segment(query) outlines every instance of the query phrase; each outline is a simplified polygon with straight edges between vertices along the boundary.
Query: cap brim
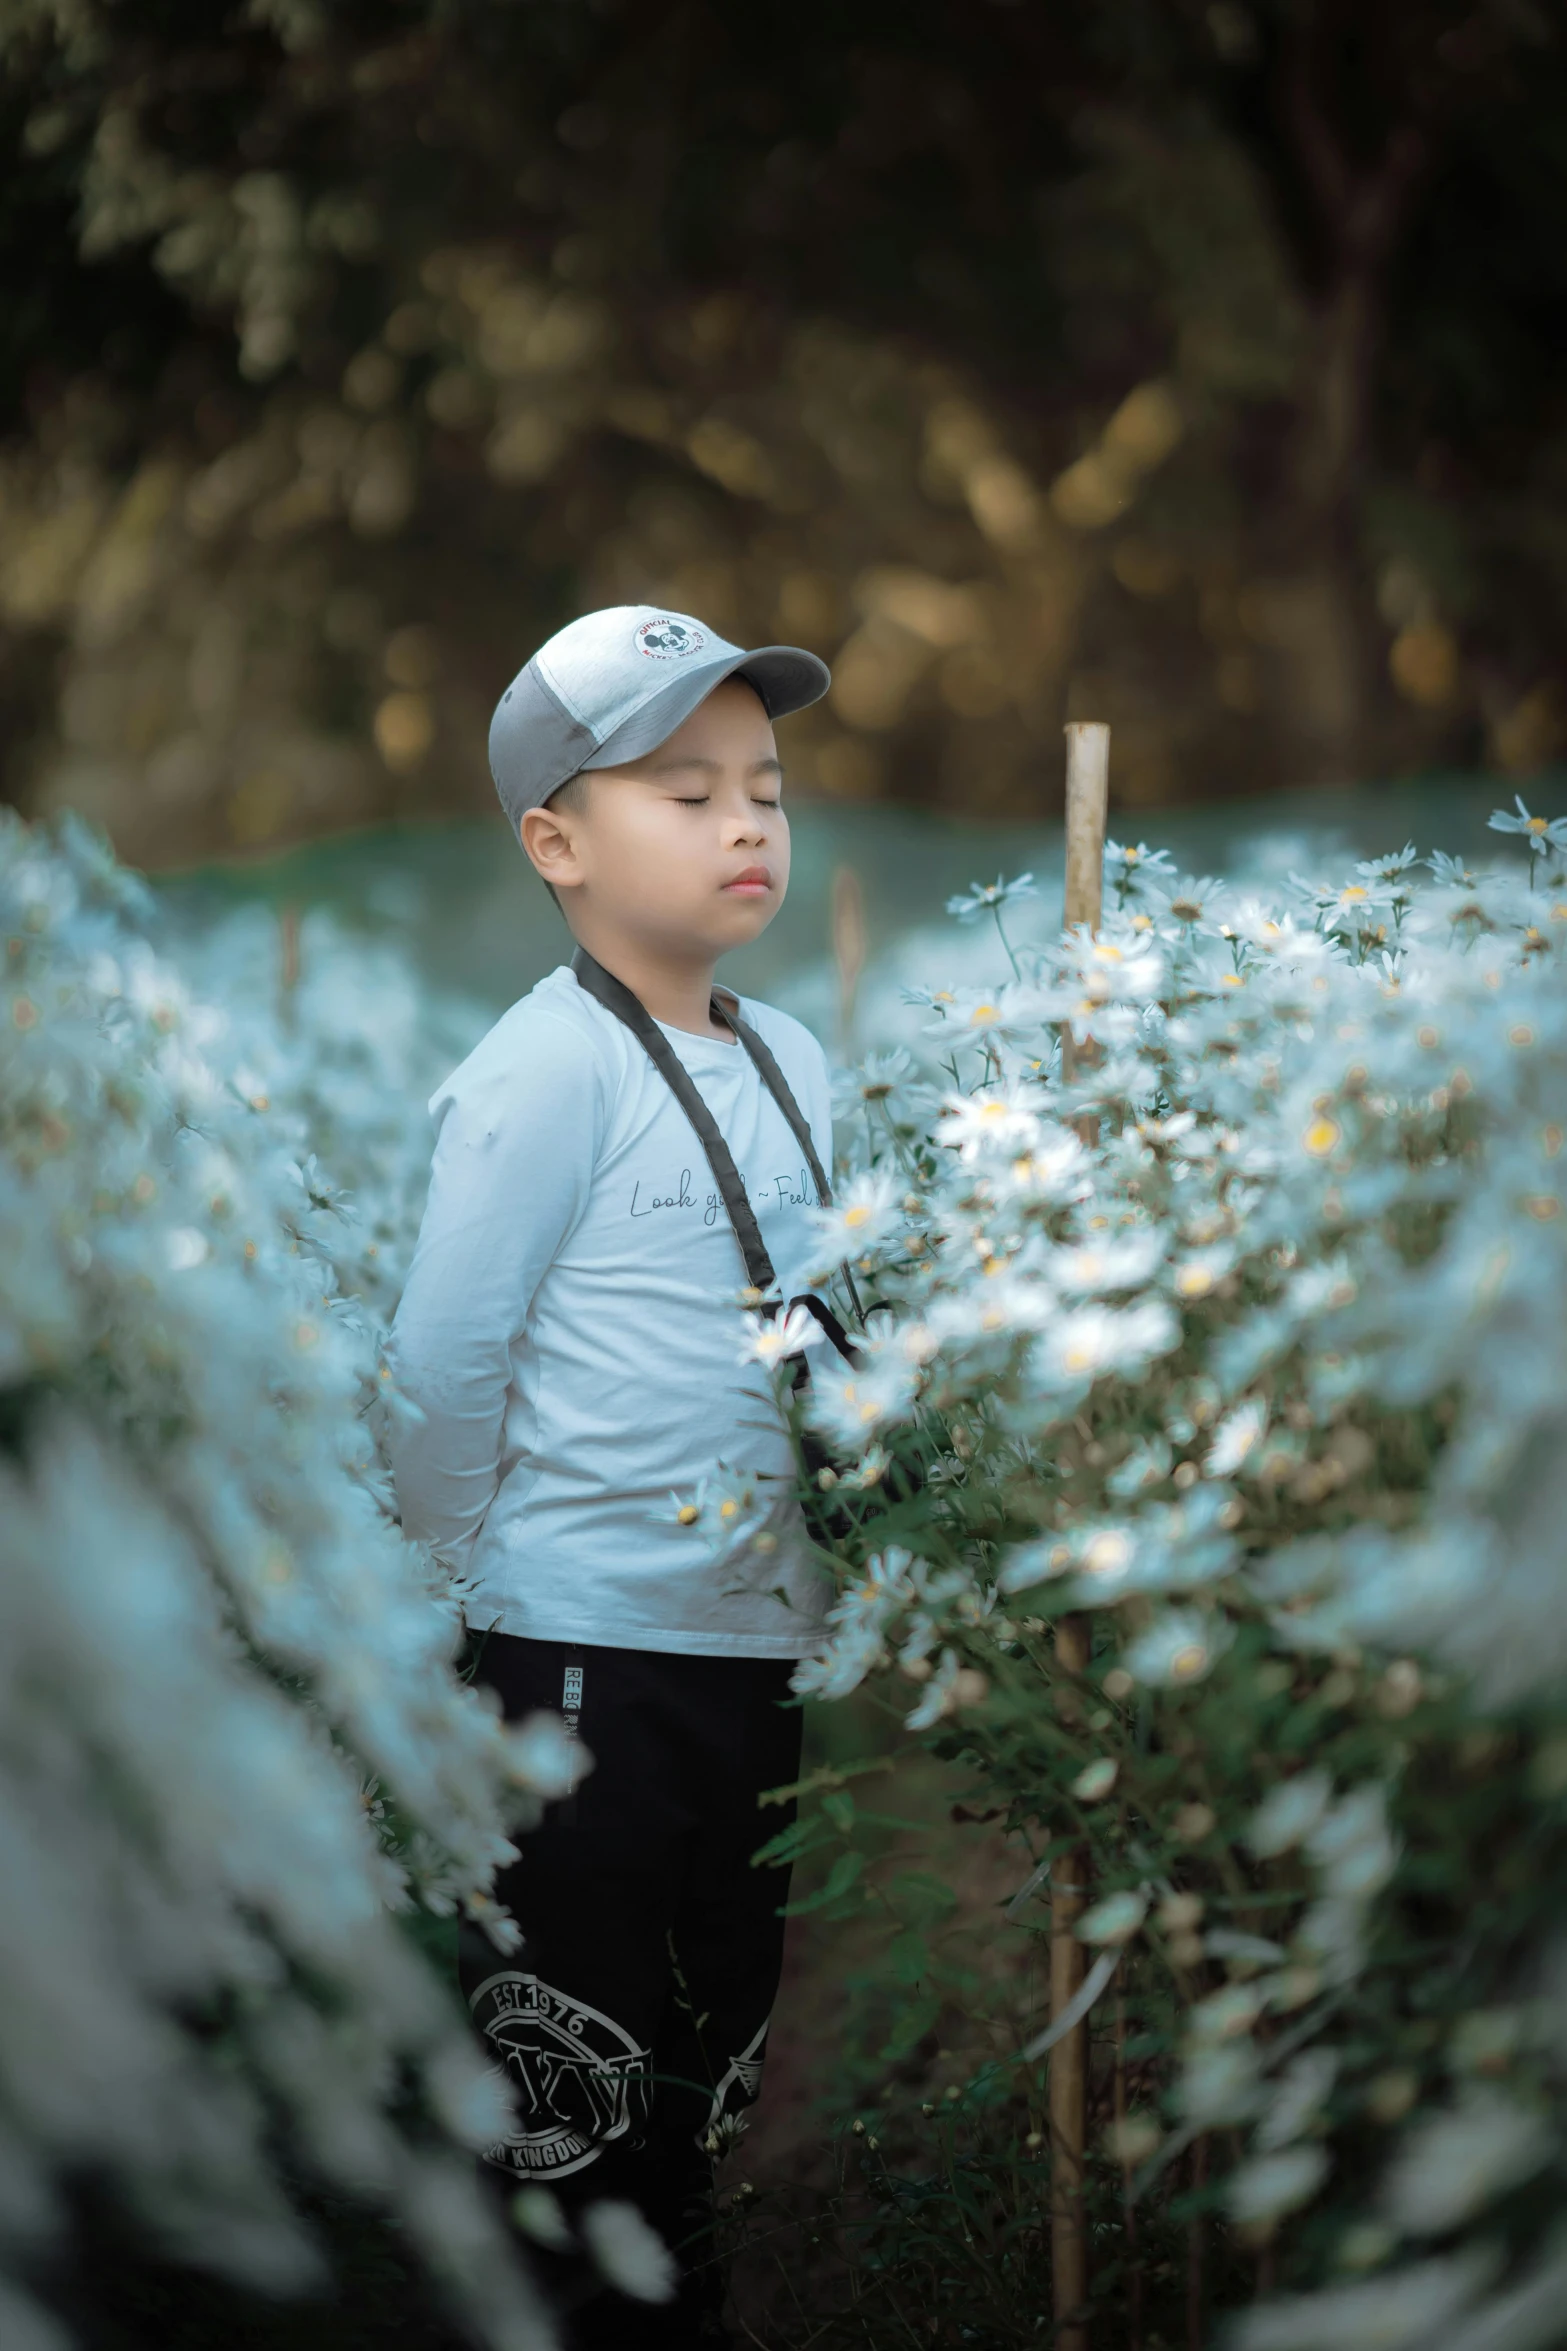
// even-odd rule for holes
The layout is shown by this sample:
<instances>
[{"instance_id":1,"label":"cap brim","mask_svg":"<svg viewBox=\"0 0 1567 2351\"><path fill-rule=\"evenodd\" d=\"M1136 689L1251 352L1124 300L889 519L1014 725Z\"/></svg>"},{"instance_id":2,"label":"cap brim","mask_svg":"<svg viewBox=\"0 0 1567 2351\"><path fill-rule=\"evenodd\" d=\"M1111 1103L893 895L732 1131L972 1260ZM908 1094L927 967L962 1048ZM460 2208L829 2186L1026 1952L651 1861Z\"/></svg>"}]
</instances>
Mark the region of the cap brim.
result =
<instances>
[{"instance_id":1,"label":"cap brim","mask_svg":"<svg viewBox=\"0 0 1567 2351\"><path fill-rule=\"evenodd\" d=\"M743 677L755 687L771 720L785 716L818 701L828 690L832 676L825 662L811 652L795 647L772 646L723 658L699 668L684 668L606 739L582 765L589 770L618 765L646 755L666 741L719 684L733 676Z\"/></svg>"}]
</instances>

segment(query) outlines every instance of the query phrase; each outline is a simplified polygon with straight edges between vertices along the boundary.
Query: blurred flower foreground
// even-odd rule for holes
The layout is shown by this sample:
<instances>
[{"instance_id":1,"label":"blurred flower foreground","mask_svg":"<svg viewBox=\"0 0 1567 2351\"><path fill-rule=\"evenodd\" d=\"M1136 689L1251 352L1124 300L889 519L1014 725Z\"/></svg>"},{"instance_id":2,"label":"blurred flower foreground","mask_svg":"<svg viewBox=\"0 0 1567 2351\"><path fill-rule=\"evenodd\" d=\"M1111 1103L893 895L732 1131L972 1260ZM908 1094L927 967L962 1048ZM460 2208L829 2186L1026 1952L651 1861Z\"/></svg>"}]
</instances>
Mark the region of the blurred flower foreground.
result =
<instances>
[{"instance_id":1,"label":"blurred flower foreground","mask_svg":"<svg viewBox=\"0 0 1567 2351\"><path fill-rule=\"evenodd\" d=\"M892 1924L871 1992L885 2024L881 2080L867 2080L846 1996L837 2062L864 2114L852 2312L832 2278L834 2340L905 2341L901 2308L983 2345L1039 2339L1050 2292L1043 1929L1056 1865L1080 1884L1091 2054L1089 2195L1096 2348L1228 2335L1246 2351L1542 2351L1559 2340L1567 2279L1567 1628L1560 1540L1566 1456L1567 827L1518 809L1505 864L1481 870L1408 851L1265 895L1177 874L1157 850L1112 849L1101 933L1030 945L1028 881L975 888L953 911L996 929L994 986L921 991L914 1047L879 1051L848 1084L853 1166L822 1226L823 1270L847 1253L886 1307L854 1373L817 1358L811 1410L835 1467L814 1473L841 1588L829 1644L798 1678L827 1700L864 1688L973 1781L979 1834L1027 1848L967 1989L991 2053L921 2121L907 2063L945 1998L941 1886ZM545 1733L509 1737L453 1679L453 1602L391 1522L378 1442L378 1338L413 1231L427 1156L417 1105L473 1024L461 1007L416 995L393 954L317 928L305 956L258 911L161 955L151 901L75 821L45 835L9 818L0 834L3 1383L0 2044L0 2333L31 2350L63 2340L46 2284L83 2181L108 2184L157 2246L273 2291L313 2281L293 2186L316 2182L393 2212L493 2344L541 2340L528 2290L478 2204L466 2153L502 2127L494 2096L408 1927L433 1911L477 1915L509 1825L559 1781ZM834 1788L781 1842L843 1850L810 1904L867 1919L854 1791ZM692 1533L765 1534L763 1505L715 1474ZM1086 1671L1057 1661L1062 1614L1091 1628Z\"/></svg>"},{"instance_id":2,"label":"blurred flower foreground","mask_svg":"<svg viewBox=\"0 0 1567 2351\"><path fill-rule=\"evenodd\" d=\"M1016 1895L986 1933L1017 1958L1000 2053L913 2121L907 2070L859 2086L873 2220L859 2242L891 2297L962 2320L965 2340L1022 2341L1049 2298L1044 1936L1052 1870L1087 1888L1081 1938L1092 2006L1090 2203L1098 2344L1188 2340L1189 2312L1244 2308L1224 2339L1252 2351L1516 2351L1561 2342L1567 2280L1567 1613L1561 1528L1567 1497L1567 890L1556 826L1521 810L1492 821L1527 853L1488 871L1408 850L1263 900L1176 872L1158 851L1111 848L1103 930L1028 947L1028 879L953 901L956 914L997 924L994 986L924 995L928 1055L875 1055L852 1088L864 1164L822 1222L824 1267L846 1252L887 1303L856 1371L815 1358L813 1418L838 1467L814 1473L836 1510L842 1586L830 1643L798 1683L831 1699L862 1686L973 1775L968 1820L998 1820L1021 1848ZM939 1896L900 1917L894 1885L882 2056L908 2056L942 2007ZM825 1801L786 1841L844 1853L814 1906L865 1919L852 1793ZM1055 1644L1063 1611L1090 1629L1087 1670L1064 1671ZM754 1502L715 1480L702 1518L730 1526ZM951 2125L945 2174L927 2139Z\"/></svg>"},{"instance_id":3,"label":"blurred flower foreground","mask_svg":"<svg viewBox=\"0 0 1567 2351\"><path fill-rule=\"evenodd\" d=\"M92 834L68 817L52 836L0 818L0 1839L6 1922L0 1933L0 2336L18 2351L64 2343L45 2280L67 2250L76 2189L107 2190L163 2254L278 2293L321 2284L321 2260L294 2209L293 2182L391 2214L485 2341L513 2347L547 2341L527 2282L479 2197L471 2152L505 2128L500 2099L410 1928L422 1913L488 1916L486 1887L511 1825L553 1784L549 1738L506 1733L452 1673L459 1628L452 1600L390 1520L374 1437L376 1241L307 1156L305 1121L330 1090L347 1172L390 1186L388 1129L409 1097L389 1063L412 1041L385 997L318 1036L307 1007L285 1019L245 981L243 923L226 944L236 993L228 1016L202 1006L148 941L151 901Z\"/></svg>"}]
</instances>

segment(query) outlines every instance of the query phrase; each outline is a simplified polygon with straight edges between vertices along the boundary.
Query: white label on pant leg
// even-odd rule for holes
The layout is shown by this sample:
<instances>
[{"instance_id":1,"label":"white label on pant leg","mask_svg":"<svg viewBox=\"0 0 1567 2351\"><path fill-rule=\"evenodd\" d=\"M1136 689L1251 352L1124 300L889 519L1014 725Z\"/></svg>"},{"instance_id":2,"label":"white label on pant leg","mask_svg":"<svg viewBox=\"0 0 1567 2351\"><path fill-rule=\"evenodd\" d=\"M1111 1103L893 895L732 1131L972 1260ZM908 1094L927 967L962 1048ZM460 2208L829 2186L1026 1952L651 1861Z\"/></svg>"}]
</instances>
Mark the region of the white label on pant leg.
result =
<instances>
[{"instance_id":1,"label":"white label on pant leg","mask_svg":"<svg viewBox=\"0 0 1567 2351\"><path fill-rule=\"evenodd\" d=\"M578 1741L584 1684L584 1668L579 1665L567 1665L564 1670L561 1710L568 1740L574 1742ZM574 1762L567 1794L574 1793L578 1781Z\"/></svg>"}]
</instances>

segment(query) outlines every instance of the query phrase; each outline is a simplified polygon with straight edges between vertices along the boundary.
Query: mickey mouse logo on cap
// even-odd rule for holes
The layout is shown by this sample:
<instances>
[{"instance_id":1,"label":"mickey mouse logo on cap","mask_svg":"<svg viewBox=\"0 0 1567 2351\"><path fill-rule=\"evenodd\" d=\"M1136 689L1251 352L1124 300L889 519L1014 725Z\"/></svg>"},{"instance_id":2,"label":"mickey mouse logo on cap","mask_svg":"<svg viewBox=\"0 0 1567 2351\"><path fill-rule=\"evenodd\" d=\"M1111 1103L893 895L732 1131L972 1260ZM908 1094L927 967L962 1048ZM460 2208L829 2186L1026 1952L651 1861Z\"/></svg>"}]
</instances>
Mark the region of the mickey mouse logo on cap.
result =
<instances>
[{"instance_id":1,"label":"mickey mouse logo on cap","mask_svg":"<svg viewBox=\"0 0 1567 2351\"><path fill-rule=\"evenodd\" d=\"M703 632L688 622L674 617L662 616L643 623L635 632L634 644L646 657L663 660L684 658L700 651L706 642Z\"/></svg>"}]
</instances>

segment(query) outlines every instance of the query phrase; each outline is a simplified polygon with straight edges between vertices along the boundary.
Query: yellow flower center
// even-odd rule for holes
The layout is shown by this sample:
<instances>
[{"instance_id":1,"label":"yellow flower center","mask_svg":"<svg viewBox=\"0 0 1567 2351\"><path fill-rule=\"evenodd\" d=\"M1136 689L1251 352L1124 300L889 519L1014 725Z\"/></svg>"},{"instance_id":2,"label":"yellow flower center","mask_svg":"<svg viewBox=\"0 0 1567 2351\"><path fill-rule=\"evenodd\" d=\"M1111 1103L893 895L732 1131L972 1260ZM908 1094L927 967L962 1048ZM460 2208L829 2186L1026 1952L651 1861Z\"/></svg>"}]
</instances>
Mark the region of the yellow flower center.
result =
<instances>
[{"instance_id":1,"label":"yellow flower center","mask_svg":"<svg viewBox=\"0 0 1567 2351\"><path fill-rule=\"evenodd\" d=\"M1320 1157L1329 1155L1340 1140L1341 1130L1336 1122L1325 1116L1318 1116L1308 1128L1303 1137L1304 1148L1311 1155Z\"/></svg>"},{"instance_id":2,"label":"yellow flower center","mask_svg":"<svg viewBox=\"0 0 1567 2351\"><path fill-rule=\"evenodd\" d=\"M1202 1674L1208 1664L1208 1652L1202 1643L1195 1642L1184 1645L1173 1654L1170 1663L1171 1680L1182 1681L1196 1678Z\"/></svg>"},{"instance_id":3,"label":"yellow flower center","mask_svg":"<svg viewBox=\"0 0 1567 2351\"><path fill-rule=\"evenodd\" d=\"M998 1007L990 1003L983 1003L975 1007L971 1017L971 1025L978 1025L996 1019Z\"/></svg>"},{"instance_id":4,"label":"yellow flower center","mask_svg":"<svg viewBox=\"0 0 1567 2351\"><path fill-rule=\"evenodd\" d=\"M845 1211L844 1221L847 1226L855 1228L869 1221L871 1213L869 1207L863 1204L856 1204Z\"/></svg>"},{"instance_id":5,"label":"yellow flower center","mask_svg":"<svg viewBox=\"0 0 1567 2351\"><path fill-rule=\"evenodd\" d=\"M1213 1285L1213 1276L1209 1268L1201 1265L1188 1265L1179 1271L1176 1282L1177 1291L1184 1297L1194 1299L1206 1295Z\"/></svg>"},{"instance_id":6,"label":"yellow flower center","mask_svg":"<svg viewBox=\"0 0 1567 2351\"><path fill-rule=\"evenodd\" d=\"M1531 835L1538 836L1545 833L1548 829L1548 820L1537 816L1528 819L1528 830Z\"/></svg>"},{"instance_id":7,"label":"yellow flower center","mask_svg":"<svg viewBox=\"0 0 1567 2351\"><path fill-rule=\"evenodd\" d=\"M677 1513L677 1522L682 1526L689 1526L697 1522L700 1514L696 1504L688 1503L681 1506Z\"/></svg>"},{"instance_id":8,"label":"yellow flower center","mask_svg":"<svg viewBox=\"0 0 1567 2351\"><path fill-rule=\"evenodd\" d=\"M1341 902L1346 903L1364 902L1368 897L1368 891L1364 886L1351 884L1345 887L1341 893Z\"/></svg>"}]
</instances>

